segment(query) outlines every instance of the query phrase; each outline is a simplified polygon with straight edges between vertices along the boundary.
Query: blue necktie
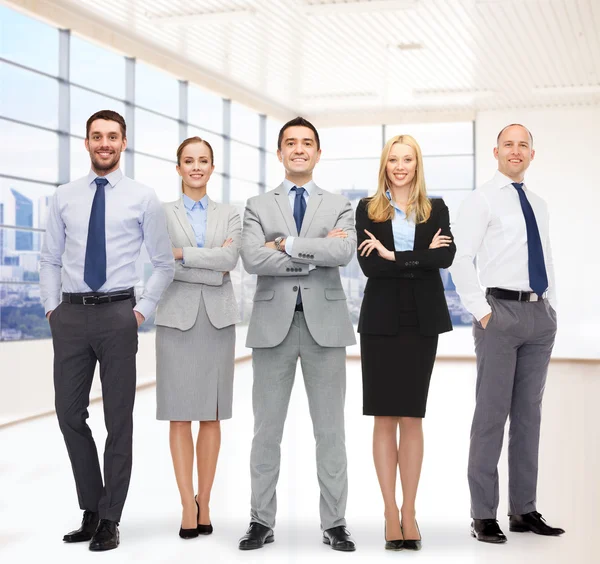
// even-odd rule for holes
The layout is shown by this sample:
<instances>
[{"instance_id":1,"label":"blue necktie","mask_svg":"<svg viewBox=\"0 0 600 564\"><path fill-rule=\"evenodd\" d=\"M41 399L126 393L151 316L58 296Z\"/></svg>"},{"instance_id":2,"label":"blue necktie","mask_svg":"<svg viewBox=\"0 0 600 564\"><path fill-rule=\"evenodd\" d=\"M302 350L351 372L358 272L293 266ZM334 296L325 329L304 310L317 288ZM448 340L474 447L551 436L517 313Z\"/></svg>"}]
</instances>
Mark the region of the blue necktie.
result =
<instances>
[{"instance_id":1,"label":"blue necktie","mask_svg":"<svg viewBox=\"0 0 600 564\"><path fill-rule=\"evenodd\" d=\"M306 202L304 196L305 188L301 187L294 187L291 189L296 192L294 204L294 208L293 213L298 233L299 235L306 210Z\"/></svg>"},{"instance_id":2,"label":"blue necktie","mask_svg":"<svg viewBox=\"0 0 600 564\"><path fill-rule=\"evenodd\" d=\"M92 205L88 229L88 235L86 248L84 272L84 281L95 293L106 281L106 268L107 264L106 253L105 222L105 187L108 182L106 178L99 177L95 179L96 189Z\"/></svg>"},{"instance_id":3,"label":"blue necktie","mask_svg":"<svg viewBox=\"0 0 600 564\"><path fill-rule=\"evenodd\" d=\"M525 220L526 226L528 250L528 265L530 286L535 293L540 296L548 289L548 281L540 235L534 212L530 203L527 198L523 188L523 183L511 183L517 191Z\"/></svg>"},{"instance_id":4,"label":"blue necktie","mask_svg":"<svg viewBox=\"0 0 600 564\"><path fill-rule=\"evenodd\" d=\"M305 188L301 187L294 187L291 189L296 192L294 204L294 208L293 213L298 233L299 235L306 210L306 202L304 196ZM296 302L299 306L302 302L301 293L299 289Z\"/></svg>"}]
</instances>

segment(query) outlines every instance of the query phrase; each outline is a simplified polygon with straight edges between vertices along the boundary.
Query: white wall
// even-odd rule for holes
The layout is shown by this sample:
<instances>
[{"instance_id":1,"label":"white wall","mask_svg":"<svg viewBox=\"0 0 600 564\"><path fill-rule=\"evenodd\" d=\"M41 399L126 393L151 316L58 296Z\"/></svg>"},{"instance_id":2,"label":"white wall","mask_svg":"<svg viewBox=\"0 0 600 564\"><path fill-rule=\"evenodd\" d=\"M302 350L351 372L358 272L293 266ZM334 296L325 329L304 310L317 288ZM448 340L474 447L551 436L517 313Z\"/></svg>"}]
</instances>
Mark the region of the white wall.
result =
<instances>
[{"instance_id":1,"label":"white wall","mask_svg":"<svg viewBox=\"0 0 600 564\"><path fill-rule=\"evenodd\" d=\"M559 331L555 348L555 356L578 358L600 358L600 255L598 221L600 206L599 158L600 154L600 107L555 109L495 111L480 112L476 119L476 184L480 185L492 176L497 167L492 151L499 131L509 123L521 123L530 129L534 137L535 158L526 175L527 186L546 200L550 211L550 227L557 286Z\"/></svg>"}]
</instances>

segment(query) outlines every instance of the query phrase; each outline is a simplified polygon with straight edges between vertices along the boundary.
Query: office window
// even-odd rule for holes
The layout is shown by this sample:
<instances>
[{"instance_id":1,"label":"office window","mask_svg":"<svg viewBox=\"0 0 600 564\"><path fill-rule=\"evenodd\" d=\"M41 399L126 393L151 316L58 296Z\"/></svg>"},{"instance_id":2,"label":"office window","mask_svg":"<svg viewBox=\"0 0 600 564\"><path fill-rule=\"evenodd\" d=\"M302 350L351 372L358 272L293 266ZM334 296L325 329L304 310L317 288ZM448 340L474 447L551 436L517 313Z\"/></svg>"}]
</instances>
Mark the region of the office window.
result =
<instances>
[{"instance_id":1,"label":"office window","mask_svg":"<svg viewBox=\"0 0 600 564\"><path fill-rule=\"evenodd\" d=\"M255 148L232 141L231 144L231 177L259 182L259 150Z\"/></svg>"},{"instance_id":2,"label":"office window","mask_svg":"<svg viewBox=\"0 0 600 564\"><path fill-rule=\"evenodd\" d=\"M50 329L40 299L39 284L9 284L0 282L0 341L7 341L50 337Z\"/></svg>"},{"instance_id":3,"label":"office window","mask_svg":"<svg viewBox=\"0 0 600 564\"><path fill-rule=\"evenodd\" d=\"M71 34L70 43L70 81L103 93L107 95L123 98L125 97L125 60L123 56ZM106 109L112 109L107 106Z\"/></svg>"},{"instance_id":4,"label":"office window","mask_svg":"<svg viewBox=\"0 0 600 564\"><path fill-rule=\"evenodd\" d=\"M230 181L230 203L238 206L243 209L248 199L259 194L259 187L257 183L232 178Z\"/></svg>"},{"instance_id":5,"label":"office window","mask_svg":"<svg viewBox=\"0 0 600 564\"><path fill-rule=\"evenodd\" d=\"M58 128L58 81L54 79L5 63L0 63L0 115L49 128Z\"/></svg>"},{"instance_id":6,"label":"office window","mask_svg":"<svg viewBox=\"0 0 600 564\"><path fill-rule=\"evenodd\" d=\"M7 175L52 182L56 182L58 178L58 135L55 133L17 124L0 119L0 173Z\"/></svg>"},{"instance_id":7,"label":"office window","mask_svg":"<svg viewBox=\"0 0 600 564\"><path fill-rule=\"evenodd\" d=\"M176 171L176 161L170 162L159 159L138 154L135 154L135 180L153 188L161 201L166 202L174 201L180 197L181 190L180 178Z\"/></svg>"},{"instance_id":8,"label":"office window","mask_svg":"<svg viewBox=\"0 0 600 564\"><path fill-rule=\"evenodd\" d=\"M177 118L179 115L179 81L171 75L137 60L135 70L135 104Z\"/></svg>"},{"instance_id":9,"label":"office window","mask_svg":"<svg viewBox=\"0 0 600 564\"><path fill-rule=\"evenodd\" d=\"M366 126L364 127L350 127L326 128L319 131L322 153L322 159L345 159L371 157L379 157L382 147L382 126Z\"/></svg>"},{"instance_id":10,"label":"office window","mask_svg":"<svg viewBox=\"0 0 600 564\"><path fill-rule=\"evenodd\" d=\"M141 152L162 157L175 159L177 147L179 146L179 126L176 121L136 108L135 113L135 150Z\"/></svg>"},{"instance_id":11,"label":"office window","mask_svg":"<svg viewBox=\"0 0 600 564\"><path fill-rule=\"evenodd\" d=\"M223 133L223 101L221 97L215 94L204 90L190 83L188 90L188 119L189 123L197 127L210 130L217 133Z\"/></svg>"},{"instance_id":12,"label":"office window","mask_svg":"<svg viewBox=\"0 0 600 564\"><path fill-rule=\"evenodd\" d=\"M3 5L0 5L0 57L6 58L22 65L54 75L58 75L58 29L24 15Z\"/></svg>"},{"instance_id":13,"label":"office window","mask_svg":"<svg viewBox=\"0 0 600 564\"><path fill-rule=\"evenodd\" d=\"M233 102L231 104L231 138L256 146L259 146L259 114L240 104Z\"/></svg>"},{"instance_id":14,"label":"office window","mask_svg":"<svg viewBox=\"0 0 600 564\"><path fill-rule=\"evenodd\" d=\"M265 147L268 152L276 152L278 148L277 144L279 132L284 123L280 121L268 117L266 121L266 147Z\"/></svg>"},{"instance_id":15,"label":"office window","mask_svg":"<svg viewBox=\"0 0 600 564\"><path fill-rule=\"evenodd\" d=\"M473 122L449 122L447 123L403 124L386 125L385 131L386 141L395 135L408 134L414 137L420 145L423 155L473 154Z\"/></svg>"}]
</instances>

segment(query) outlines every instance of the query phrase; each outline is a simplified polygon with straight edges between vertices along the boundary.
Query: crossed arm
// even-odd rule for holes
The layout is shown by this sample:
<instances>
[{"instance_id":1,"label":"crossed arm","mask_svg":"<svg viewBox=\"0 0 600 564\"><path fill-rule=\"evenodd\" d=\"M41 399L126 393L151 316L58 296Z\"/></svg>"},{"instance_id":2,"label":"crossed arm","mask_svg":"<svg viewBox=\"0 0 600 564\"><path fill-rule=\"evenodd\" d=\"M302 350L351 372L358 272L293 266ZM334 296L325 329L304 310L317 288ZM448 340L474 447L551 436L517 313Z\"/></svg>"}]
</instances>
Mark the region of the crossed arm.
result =
<instances>
[{"instance_id":1,"label":"crossed arm","mask_svg":"<svg viewBox=\"0 0 600 564\"><path fill-rule=\"evenodd\" d=\"M213 286L218 286L222 284L224 274L234 269L238 261L241 244L241 221L239 215L232 210L229 216L227 234L226 239L221 247L206 248L186 247L173 249L173 256L177 259L174 280L193 283L200 283Z\"/></svg>"},{"instance_id":2,"label":"crossed arm","mask_svg":"<svg viewBox=\"0 0 600 564\"><path fill-rule=\"evenodd\" d=\"M408 251L396 251L387 249L371 232L374 223L368 216L366 203L361 201L356 212L356 225L358 237L358 260L362 270L367 277L391 278L404 277L409 273L419 270L435 270L441 268L448 268L452 262L456 249L452 239L450 228L448 208L443 204L437 215L438 228L428 249Z\"/></svg>"},{"instance_id":3,"label":"crossed arm","mask_svg":"<svg viewBox=\"0 0 600 564\"><path fill-rule=\"evenodd\" d=\"M328 233L327 237L317 238L294 237L293 251L291 256L285 252L285 240L278 251L273 241L267 241L254 201L249 200L245 212L241 254L245 269L250 273L265 276L307 276L311 267L326 266L330 267L346 265L352 258L356 242L356 233L353 225L351 204L347 202L337 219L333 229Z\"/></svg>"}]
</instances>

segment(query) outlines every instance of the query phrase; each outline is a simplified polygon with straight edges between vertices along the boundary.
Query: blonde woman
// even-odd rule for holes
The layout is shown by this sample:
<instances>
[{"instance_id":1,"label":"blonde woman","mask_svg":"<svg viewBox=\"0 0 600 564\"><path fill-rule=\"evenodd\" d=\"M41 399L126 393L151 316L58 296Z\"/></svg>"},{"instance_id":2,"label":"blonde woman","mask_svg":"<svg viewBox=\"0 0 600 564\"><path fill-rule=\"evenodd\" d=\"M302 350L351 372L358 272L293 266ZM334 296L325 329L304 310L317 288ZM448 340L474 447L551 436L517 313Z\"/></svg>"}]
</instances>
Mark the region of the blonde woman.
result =
<instances>
[{"instance_id":1,"label":"blonde woman","mask_svg":"<svg viewBox=\"0 0 600 564\"><path fill-rule=\"evenodd\" d=\"M237 264L241 242L241 224L239 215L232 206L216 203L207 196L207 185L214 170L213 151L209 143L197 137L184 140L177 151L177 170L182 179L182 194L179 200L165 205L168 229L176 265L174 280L164 293L156 313L157 403L157 419L170 421L170 448L182 506L182 518L179 536L186 539L212 533L209 504L221 441L220 421L232 417L235 335L235 324L238 320L238 310L229 273ZM193 484L194 444L191 427L191 421L200 421L200 426L195 449L198 480L198 494L196 498Z\"/></svg>"},{"instance_id":2,"label":"blonde woman","mask_svg":"<svg viewBox=\"0 0 600 564\"><path fill-rule=\"evenodd\" d=\"M415 503L423 456L422 420L425 415L429 384L437 350L438 334L452 330L439 269L450 267L456 250L450 233L448 209L442 199L428 199L426 192L421 151L415 139L407 135L393 137L386 143L381 156L377 191L375 195L360 202L356 212L359 263L368 280L365 288L358 329L360 334L363 381L363 413L374 416L373 457L385 507L385 548L390 550L421 549L421 538L416 519ZM400 512L396 500L396 477L399 469L403 498Z\"/></svg>"}]
</instances>

